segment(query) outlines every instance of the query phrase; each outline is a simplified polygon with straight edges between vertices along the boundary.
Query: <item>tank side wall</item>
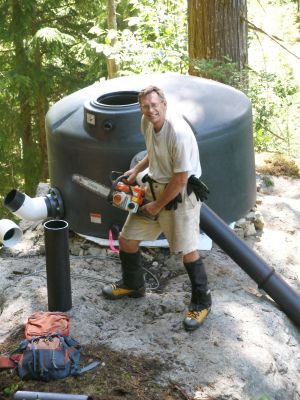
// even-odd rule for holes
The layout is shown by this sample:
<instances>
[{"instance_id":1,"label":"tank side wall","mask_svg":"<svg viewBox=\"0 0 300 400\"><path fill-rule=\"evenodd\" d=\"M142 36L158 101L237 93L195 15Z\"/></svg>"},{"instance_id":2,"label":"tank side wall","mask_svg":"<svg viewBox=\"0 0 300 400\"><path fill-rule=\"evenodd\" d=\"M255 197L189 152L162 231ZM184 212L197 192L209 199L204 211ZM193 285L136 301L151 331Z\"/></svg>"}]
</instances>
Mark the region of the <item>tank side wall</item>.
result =
<instances>
[{"instance_id":1,"label":"tank side wall","mask_svg":"<svg viewBox=\"0 0 300 400\"><path fill-rule=\"evenodd\" d=\"M233 222L246 214L249 209L255 205L256 197L256 189L255 166L252 127L252 120L251 113L238 124L223 132L221 136L215 135L208 139L198 142L200 156L203 172L202 177L209 187L211 192L207 202L208 206L216 212L221 218L227 222Z\"/></svg>"}]
</instances>

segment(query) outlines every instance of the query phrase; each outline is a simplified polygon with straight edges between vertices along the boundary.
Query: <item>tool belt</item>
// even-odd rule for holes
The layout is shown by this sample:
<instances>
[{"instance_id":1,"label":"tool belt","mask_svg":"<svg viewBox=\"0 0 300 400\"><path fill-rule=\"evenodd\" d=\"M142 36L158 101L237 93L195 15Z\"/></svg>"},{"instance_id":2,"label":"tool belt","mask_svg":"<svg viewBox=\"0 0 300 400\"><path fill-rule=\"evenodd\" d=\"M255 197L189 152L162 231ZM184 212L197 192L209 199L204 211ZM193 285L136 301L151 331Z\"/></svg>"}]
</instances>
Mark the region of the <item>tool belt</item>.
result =
<instances>
[{"instance_id":1,"label":"tool belt","mask_svg":"<svg viewBox=\"0 0 300 400\"><path fill-rule=\"evenodd\" d=\"M147 174L145 174L142 179L142 182L145 183L149 183L150 190L152 195L153 199L156 200L156 197L155 192L153 187L153 183L159 183L153 179Z\"/></svg>"},{"instance_id":2,"label":"tool belt","mask_svg":"<svg viewBox=\"0 0 300 400\"><path fill-rule=\"evenodd\" d=\"M188 180L187 187L187 194L190 195L194 191L197 200L202 202L207 199L209 192L208 187L198 178L193 175L191 175ZM176 210L178 206L178 203L182 203L182 196L180 192L176 197L169 202L165 207L166 210ZM148 182L151 192L153 199L156 200L155 191L154 193L153 183L158 183L147 174L142 178L142 183Z\"/></svg>"}]
</instances>

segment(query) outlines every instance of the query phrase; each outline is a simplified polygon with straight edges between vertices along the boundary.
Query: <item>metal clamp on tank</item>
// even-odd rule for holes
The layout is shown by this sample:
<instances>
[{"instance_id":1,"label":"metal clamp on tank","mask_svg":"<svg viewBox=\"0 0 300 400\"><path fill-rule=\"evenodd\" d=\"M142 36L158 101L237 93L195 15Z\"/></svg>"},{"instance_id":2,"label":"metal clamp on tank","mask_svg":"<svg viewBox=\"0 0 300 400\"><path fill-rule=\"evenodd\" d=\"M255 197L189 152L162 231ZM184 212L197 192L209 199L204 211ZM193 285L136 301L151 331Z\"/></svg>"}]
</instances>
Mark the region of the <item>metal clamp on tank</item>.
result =
<instances>
[{"instance_id":1,"label":"metal clamp on tank","mask_svg":"<svg viewBox=\"0 0 300 400\"><path fill-rule=\"evenodd\" d=\"M51 213L47 216L49 217L58 218L63 218L65 213L64 211L64 207L61 194L60 193L59 189L52 187L54 188L50 188L48 193L46 196L45 201L49 200L49 206L47 207L50 212Z\"/></svg>"}]
</instances>

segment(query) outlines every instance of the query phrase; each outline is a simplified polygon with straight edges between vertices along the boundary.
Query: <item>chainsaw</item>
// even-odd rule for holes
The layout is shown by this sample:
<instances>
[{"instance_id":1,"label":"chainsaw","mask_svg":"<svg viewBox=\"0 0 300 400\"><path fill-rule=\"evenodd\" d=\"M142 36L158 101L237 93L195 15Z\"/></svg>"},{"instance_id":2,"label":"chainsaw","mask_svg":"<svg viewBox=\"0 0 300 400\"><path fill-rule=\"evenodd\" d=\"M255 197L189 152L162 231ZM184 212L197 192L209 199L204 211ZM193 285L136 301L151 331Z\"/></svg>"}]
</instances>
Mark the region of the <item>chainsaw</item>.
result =
<instances>
[{"instance_id":1,"label":"chainsaw","mask_svg":"<svg viewBox=\"0 0 300 400\"><path fill-rule=\"evenodd\" d=\"M140 207L146 203L145 196L145 188L138 185L132 186L124 183L123 180L129 177L125 175L120 176L112 182L111 189L102 184L81 175L73 174L72 177L72 181L77 183L83 187L99 195L107 200L111 205L131 213L135 213L138 215L152 219L156 219L156 217L149 214L141 210Z\"/></svg>"}]
</instances>

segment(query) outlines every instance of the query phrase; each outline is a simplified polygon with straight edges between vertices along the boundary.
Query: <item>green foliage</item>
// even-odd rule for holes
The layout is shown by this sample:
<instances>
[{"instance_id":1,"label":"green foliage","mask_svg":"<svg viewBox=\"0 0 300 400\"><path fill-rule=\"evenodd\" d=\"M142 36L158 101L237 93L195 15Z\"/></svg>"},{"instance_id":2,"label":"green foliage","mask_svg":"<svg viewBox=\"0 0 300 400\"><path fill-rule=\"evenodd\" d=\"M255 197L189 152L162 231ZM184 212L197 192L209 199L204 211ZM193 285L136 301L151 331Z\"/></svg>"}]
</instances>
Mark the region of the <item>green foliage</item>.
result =
<instances>
[{"instance_id":1,"label":"green foliage","mask_svg":"<svg viewBox=\"0 0 300 400\"><path fill-rule=\"evenodd\" d=\"M13 384L11 384L11 385L4 388L3 390L3 394L6 396L12 396L19 388L19 384L17 383Z\"/></svg>"},{"instance_id":2,"label":"green foliage","mask_svg":"<svg viewBox=\"0 0 300 400\"><path fill-rule=\"evenodd\" d=\"M255 73L252 70L250 84L249 88L246 92L252 101L254 112L254 134L257 151L269 151L280 152L292 156L299 156L299 149L297 146L297 138L295 134L299 125L299 103L297 103L297 97L299 92L299 88L288 70L285 76L281 77L277 75L263 72Z\"/></svg>"},{"instance_id":3,"label":"green foliage","mask_svg":"<svg viewBox=\"0 0 300 400\"><path fill-rule=\"evenodd\" d=\"M300 122L299 111L299 88L289 68L286 65L281 75L248 69L239 71L236 65L226 60L223 62L216 60L194 60L193 63L200 76L216 80L232 86L242 91L250 98L253 109L253 121L255 148L257 152L264 151L277 152L296 157L300 155L299 139L296 134Z\"/></svg>"},{"instance_id":4,"label":"green foliage","mask_svg":"<svg viewBox=\"0 0 300 400\"><path fill-rule=\"evenodd\" d=\"M120 75L126 75L132 73L141 73L174 71L183 73L187 72L188 65L187 52L187 29L186 6L185 1L165 0L158 1L134 0L129 0L129 16L123 19L127 26L117 31L104 29L99 25L93 27L89 32L95 35L95 38L89 41L90 46L97 52L105 55L106 57L115 58L120 68ZM117 39L115 45L112 44L113 39Z\"/></svg>"},{"instance_id":5,"label":"green foliage","mask_svg":"<svg viewBox=\"0 0 300 400\"><path fill-rule=\"evenodd\" d=\"M252 398L249 400L271 400L270 397L264 394L262 395L257 398Z\"/></svg>"},{"instance_id":6,"label":"green foliage","mask_svg":"<svg viewBox=\"0 0 300 400\"><path fill-rule=\"evenodd\" d=\"M239 71L237 65L227 58L225 56L223 61L212 59L200 59L190 60L190 62L195 69L199 74L201 76L205 78L212 79L239 89L247 87L248 83L248 74L247 70Z\"/></svg>"},{"instance_id":7,"label":"green foliage","mask_svg":"<svg viewBox=\"0 0 300 400\"><path fill-rule=\"evenodd\" d=\"M66 0L54 1L34 0L25 0L21 2L10 0L5 0L0 3L0 23L2 28L0 36L0 69L1 73L0 88L0 112L2 117L0 121L0 139L1 149L6 149L0 153L1 179L1 196L13 187L17 187L21 190L25 190L30 194L34 193L37 184L41 178L41 166L46 156L45 149L41 147L44 133L42 127L46 112L51 104L68 94L95 81L104 72L105 60L102 55L102 62L86 44L88 31L92 25L92 19L102 7L100 1L85 1L81 0L71 3Z\"/></svg>"},{"instance_id":8,"label":"green foliage","mask_svg":"<svg viewBox=\"0 0 300 400\"><path fill-rule=\"evenodd\" d=\"M274 182L271 177L267 176L262 176L262 180L264 183L266 187L272 187L274 186Z\"/></svg>"},{"instance_id":9,"label":"green foliage","mask_svg":"<svg viewBox=\"0 0 300 400\"><path fill-rule=\"evenodd\" d=\"M66 34L62 32L56 28L48 27L42 27L42 28L38 30L35 34L32 39L32 43L33 47L39 47L43 45L45 45L45 51L49 51L50 50L48 46L52 44L59 47L59 49L62 49L64 45L71 45L75 42L75 38L73 36Z\"/></svg>"}]
</instances>

